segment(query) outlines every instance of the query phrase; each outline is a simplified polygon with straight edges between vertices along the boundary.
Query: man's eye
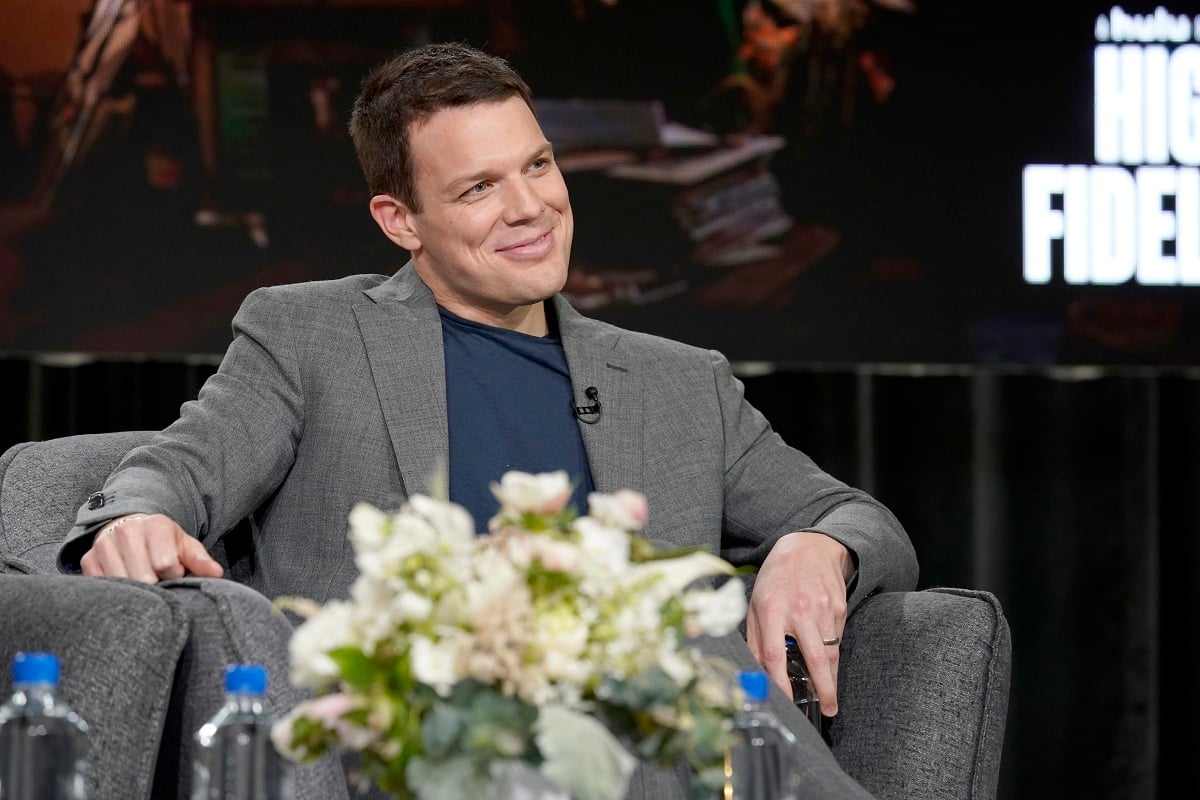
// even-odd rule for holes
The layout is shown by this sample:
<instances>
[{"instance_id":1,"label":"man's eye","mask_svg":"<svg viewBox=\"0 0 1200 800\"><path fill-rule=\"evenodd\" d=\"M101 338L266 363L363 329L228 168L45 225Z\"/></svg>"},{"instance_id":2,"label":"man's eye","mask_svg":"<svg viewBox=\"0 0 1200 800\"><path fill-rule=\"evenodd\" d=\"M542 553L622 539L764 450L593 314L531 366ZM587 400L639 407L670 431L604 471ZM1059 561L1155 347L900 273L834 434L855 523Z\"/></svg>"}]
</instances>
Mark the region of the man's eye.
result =
<instances>
[{"instance_id":1,"label":"man's eye","mask_svg":"<svg viewBox=\"0 0 1200 800\"><path fill-rule=\"evenodd\" d=\"M531 167L534 170L538 170L542 169L546 167L550 164L550 159L546 157L543 157L536 159L532 162Z\"/></svg>"},{"instance_id":2,"label":"man's eye","mask_svg":"<svg viewBox=\"0 0 1200 800\"><path fill-rule=\"evenodd\" d=\"M464 193L465 195L480 194L486 190L488 186L488 182L480 182L471 187Z\"/></svg>"}]
</instances>

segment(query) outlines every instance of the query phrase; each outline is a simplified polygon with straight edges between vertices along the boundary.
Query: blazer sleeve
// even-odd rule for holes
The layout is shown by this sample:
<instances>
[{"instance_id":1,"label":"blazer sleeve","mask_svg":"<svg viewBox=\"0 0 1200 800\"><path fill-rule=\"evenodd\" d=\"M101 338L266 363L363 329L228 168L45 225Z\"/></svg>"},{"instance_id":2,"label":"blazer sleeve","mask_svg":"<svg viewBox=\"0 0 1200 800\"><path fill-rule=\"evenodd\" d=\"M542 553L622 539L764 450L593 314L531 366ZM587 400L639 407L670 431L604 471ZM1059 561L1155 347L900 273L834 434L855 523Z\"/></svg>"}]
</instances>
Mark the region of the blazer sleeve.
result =
<instances>
[{"instance_id":1,"label":"blazer sleeve","mask_svg":"<svg viewBox=\"0 0 1200 800\"><path fill-rule=\"evenodd\" d=\"M836 539L849 549L858 569L849 597L851 608L875 592L914 589L919 569L914 549L901 523L882 502L823 471L810 457L785 442L759 411L745 399L743 384L733 374L727 360L717 351L709 351L714 386L721 412L724 441L725 492L722 555L732 563L759 565L779 537L795 531L817 531Z\"/></svg>"},{"instance_id":2,"label":"blazer sleeve","mask_svg":"<svg viewBox=\"0 0 1200 800\"><path fill-rule=\"evenodd\" d=\"M103 504L93 501L82 506L57 558L60 571L79 572L79 559L89 549L95 532L105 520L133 512L165 514L210 548L220 535L244 518L279 486L293 461L302 428L303 394L289 319L297 313L281 294L262 288L247 296L233 320L233 339L217 371L205 382L196 400L183 404L179 418L145 445L129 451L101 488Z\"/></svg>"}]
</instances>

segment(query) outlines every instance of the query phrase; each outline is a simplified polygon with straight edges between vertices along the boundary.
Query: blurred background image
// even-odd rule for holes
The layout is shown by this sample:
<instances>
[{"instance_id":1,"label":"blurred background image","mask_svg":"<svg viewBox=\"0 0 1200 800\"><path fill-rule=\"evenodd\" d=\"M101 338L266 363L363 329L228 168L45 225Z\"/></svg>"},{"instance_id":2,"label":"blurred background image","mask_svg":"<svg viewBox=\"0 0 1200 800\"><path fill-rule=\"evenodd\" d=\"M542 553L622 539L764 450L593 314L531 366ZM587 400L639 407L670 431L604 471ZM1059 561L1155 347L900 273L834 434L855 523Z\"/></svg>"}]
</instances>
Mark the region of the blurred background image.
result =
<instances>
[{"instance_id":1,"label":"blurred background image","mask_svg":"<svg viewBox=\"0 0 1200 800\"><path fill-rule=\"evenodd\" d=\"M346 126L359 81L369 68L412 44L462 40L508 59L526 78L570 189L577 228L567 295L586 315L724 352L775 429L828 470L882 498L908 527L922 564L922 586L968 586L995 591L1011 619L1015 664L1000 796L1148 798L1186 775L1187 727L1200 705L1192 674L1199 646L1184 633L1199 610L1198 469L1200 381L1200 2L1152 3L907 0L0 0L0 387L0 446L65 434L166 426L218 364L239 302L256 286L371 272L390 274L407 258L376 229Z\"/></svg>"}]
</instances>

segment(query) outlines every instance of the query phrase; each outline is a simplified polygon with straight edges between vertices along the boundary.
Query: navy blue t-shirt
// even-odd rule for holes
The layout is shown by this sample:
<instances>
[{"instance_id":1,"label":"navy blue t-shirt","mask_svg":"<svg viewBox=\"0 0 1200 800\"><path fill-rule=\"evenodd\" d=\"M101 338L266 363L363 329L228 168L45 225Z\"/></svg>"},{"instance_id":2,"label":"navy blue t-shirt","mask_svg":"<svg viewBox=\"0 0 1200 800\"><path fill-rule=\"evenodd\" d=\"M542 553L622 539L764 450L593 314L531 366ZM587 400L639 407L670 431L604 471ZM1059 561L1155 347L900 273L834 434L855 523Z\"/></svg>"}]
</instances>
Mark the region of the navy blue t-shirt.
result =
<instances>
[{"instance_id":1,"label":"navy blue t-shirt","mask_svg":"<svg viewBox=\"0 0 1200 800\"><path fill-rule=\"evenodd\" d=\"M565 354L558 336L536 337L467 320L440 308L444 344L449 437L449 499L467 508L481 533L499 507L489 487L511 469L534 474L565 469L573 485L572 503L580 515L587 513L587 495L594 487L578 424L572 412L574 401Z\"/></svg>"}]
</instances>

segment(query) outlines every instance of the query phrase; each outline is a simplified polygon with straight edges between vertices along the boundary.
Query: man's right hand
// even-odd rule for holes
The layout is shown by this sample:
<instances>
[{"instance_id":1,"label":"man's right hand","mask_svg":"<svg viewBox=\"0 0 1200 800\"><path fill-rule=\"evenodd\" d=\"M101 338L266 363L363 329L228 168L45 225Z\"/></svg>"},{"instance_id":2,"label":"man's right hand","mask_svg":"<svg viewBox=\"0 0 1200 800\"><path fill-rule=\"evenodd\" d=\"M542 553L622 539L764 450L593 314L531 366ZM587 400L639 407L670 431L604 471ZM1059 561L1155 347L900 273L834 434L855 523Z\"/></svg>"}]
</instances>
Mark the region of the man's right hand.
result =
<instances>
[{"instance_id":1,"label":"man's right hand","mask_svg":"<svg viewBox=\"0 0 1200 800\"><path fill-rule=\"evenodd\" d=\"M92 546L81 558L80 563L83 574L88 576L129 578L149 584L190 574L203 577L222 577L223 569L208 553L199 541L188 534L169 517L159 514L130 514L110 521L95 535Z\"/></svg>"}]
</instances>

